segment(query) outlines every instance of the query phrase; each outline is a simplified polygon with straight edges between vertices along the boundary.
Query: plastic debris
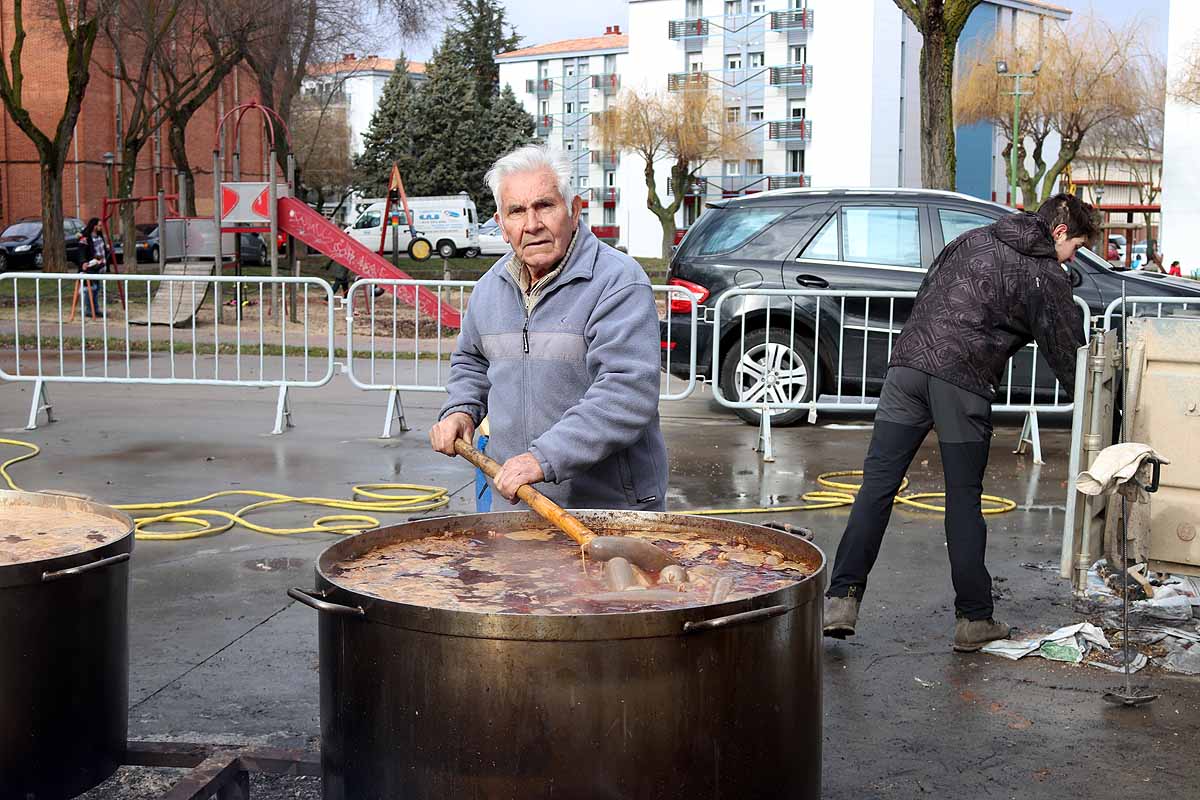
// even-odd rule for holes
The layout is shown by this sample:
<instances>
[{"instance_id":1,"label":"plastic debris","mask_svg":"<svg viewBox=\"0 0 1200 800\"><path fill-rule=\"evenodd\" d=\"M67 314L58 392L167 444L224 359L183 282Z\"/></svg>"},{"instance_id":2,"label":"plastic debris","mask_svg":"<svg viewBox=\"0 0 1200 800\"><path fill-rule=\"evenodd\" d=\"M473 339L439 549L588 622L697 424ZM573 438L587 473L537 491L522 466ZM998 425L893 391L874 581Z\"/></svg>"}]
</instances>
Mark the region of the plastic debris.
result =
<instances>
[{"instance_id":1,"label":"plastic debris","mask_svg":"<svg viewBox=\"0 0 1200 800\"><path fill-rule=\"evenodd\" d=\"M1112 648L1102 630L1088 622L1084 622L1060 628L1052 633L1035 638L1019 640L1010 639L993 641L984 646L981 652L999 655L1014 661L1029 655L1035 655L1052 660L1073 663L1080 663L1093 645L1107 650Z\"/></svg>"},{"instance_id":2,"label":"plastic debris","mask_svg":"<svg viewBox=\"0 0 1200 800\"><path fill-rule=\"evenodd\" d=\"M1135 673L1145 667L1149 661L1145 654L1138 652L1134 656L1130 661L1130 674ZM1100 668L1111 672L1124 673L1124 664L1111 664L1100 661L1085 661L1086 665Z\"/></svg>"},{"instance_id":3,"label":"plastic debris","mask_svg":"<svg viewBox=\"0 0 1200 800\"><path fill-rule=\"evenodd\" d=\"M936 685L934 682L927 681L922 679L918 677L914 677L914 680L920 685L925 688L931 688Z\"/></svg>"}]
</instances>

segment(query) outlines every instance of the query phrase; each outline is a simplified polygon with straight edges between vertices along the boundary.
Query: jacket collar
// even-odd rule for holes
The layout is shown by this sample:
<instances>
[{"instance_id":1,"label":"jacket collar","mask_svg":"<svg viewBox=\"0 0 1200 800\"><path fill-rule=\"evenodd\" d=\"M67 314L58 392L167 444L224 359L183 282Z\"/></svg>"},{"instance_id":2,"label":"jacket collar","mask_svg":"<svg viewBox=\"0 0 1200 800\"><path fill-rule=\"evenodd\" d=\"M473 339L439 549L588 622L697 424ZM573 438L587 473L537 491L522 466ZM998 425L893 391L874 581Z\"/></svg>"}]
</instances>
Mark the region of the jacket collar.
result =
<instances>
[{"instance_id":1,"label":"jacket collar","mask_svg":"<svg viewBox=\"0 0 1200 800\"><path fill-rule=\"evenodd\" d=\"M573 250L568 255L568 259L557 278L545 289L550 292L555 288L577 279L589 280L593 277L595 264L599 253L599 241L588 227L581 223L577 229ZM496 263L493 269L499 272L500 276L514 286L520 288L510 273L508 267L509 262L515 259L515 253L511 252Z\"/></svg>"}]
</instances>

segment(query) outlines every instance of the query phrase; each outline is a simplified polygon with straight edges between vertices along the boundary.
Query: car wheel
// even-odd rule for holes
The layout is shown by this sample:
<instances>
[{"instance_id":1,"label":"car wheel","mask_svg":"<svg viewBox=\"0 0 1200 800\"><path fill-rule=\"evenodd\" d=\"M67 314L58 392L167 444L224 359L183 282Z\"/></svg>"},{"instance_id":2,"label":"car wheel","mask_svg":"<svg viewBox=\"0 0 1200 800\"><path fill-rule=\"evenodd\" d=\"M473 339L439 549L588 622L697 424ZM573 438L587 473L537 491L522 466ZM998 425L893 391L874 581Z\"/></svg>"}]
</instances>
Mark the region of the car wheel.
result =
<instances>
[{"instance_id":1,"label":"car wheel","mask_svg":"<svg viewBox=\"0 0 1200 800\"><path fill-rule=\"evenodd\" d=\"M741 351L741 337L737 337L722 355L719 376L722 393L728 399L740 402L758 402L779 403L808 401L814 386L814 359L811 350L801 341L789 341L789 330L780 328L760 329L745 334L745 352ZM771 424L778 426L795 425L807 416L807 409L779 409L771 411ZM739 408L734 411L744 421L754 424L761 423L761 411L756 408Z\"/></svg>"},{"instance_id":2,"label":"car wheel","mask_svg":"<svg viewBox=\"0 0 1200 800\"><path fill-rule=\"evenodd\" d=\"M159 263L159 251L157 246L151 248L149 256L151 263Z\"/></svg>"},{"instance_id":3,"label":"car wheel","mask_svg":"<svg viewBox=\"0 0 1200 800\"><path fill-rule=\"evenodd\" d=\"M464 250L463 255L466 258L477 258L480 254L480 249L472 247Z\"/></svg>"},{"instance_id":4,"label":"car wheel","mask_svg":"<svg viewBox=\"0 0 1200 800\"><path fill-rule=\"evenodd\" d=\"M444 259L454 258L457 254L457 249L454 243L448 240L443 240L438 243L437 248L438 255Z\"/></svg>"},{"instance_id":5,"label":"car wheel","mask_svg":"<svg viewBox=\"0 0 1200 800\"><path fill-rule=\"evenodd\" d=\"M34 264L36 268L41 269L43 265L43 253L40 251L34 255Z\"/></svg>"}]
</instances>

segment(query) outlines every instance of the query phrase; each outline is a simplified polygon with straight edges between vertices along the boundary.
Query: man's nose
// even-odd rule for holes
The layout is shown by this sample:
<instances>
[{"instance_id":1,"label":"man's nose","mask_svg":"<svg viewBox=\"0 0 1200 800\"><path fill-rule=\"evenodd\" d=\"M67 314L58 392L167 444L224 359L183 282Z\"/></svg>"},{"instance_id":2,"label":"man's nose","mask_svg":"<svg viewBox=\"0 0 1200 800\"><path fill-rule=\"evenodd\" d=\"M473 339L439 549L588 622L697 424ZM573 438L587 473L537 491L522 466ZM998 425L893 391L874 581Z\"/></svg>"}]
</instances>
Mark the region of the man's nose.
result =
<instances>
[{"instance_id":1,"label":"man's nose","mask_svg":"<svg viewBox=\"0 0 1200 800\"><path fill-rule=\"evenodd\" d=\"M530 209L526 211L523 226L524 230L529 231L536 231L542 227L540 216L535 209Z\"/></svg>"}]
</instances>

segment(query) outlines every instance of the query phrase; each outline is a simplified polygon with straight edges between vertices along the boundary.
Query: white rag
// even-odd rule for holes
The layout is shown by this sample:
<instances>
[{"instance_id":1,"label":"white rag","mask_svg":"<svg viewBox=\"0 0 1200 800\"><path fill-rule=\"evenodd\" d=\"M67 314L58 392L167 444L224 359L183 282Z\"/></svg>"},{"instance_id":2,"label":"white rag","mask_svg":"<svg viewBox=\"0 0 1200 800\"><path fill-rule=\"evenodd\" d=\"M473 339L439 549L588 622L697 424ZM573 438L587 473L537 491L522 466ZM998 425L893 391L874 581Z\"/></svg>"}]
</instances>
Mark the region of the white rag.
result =
<instances>
[{"instance_id":1,"label":"white rag","mask_svg":"<svg viewBox=\"0 0 1200 800\"><path fill-rule=\"evenodd\" d=\"M1080 473L1075 481L1079 492L1089 495L1108 495L1119 492L1132 502L1148 502L1148 496L1137 483L1149 483L1152 465L1144 462L1151 458L1156 459L1163 464L1169 464L1170 460L1158 454L1150 445L1130 442L1110 446L1101 451L1089 469Z\"/></svg>"}]
</instances>

